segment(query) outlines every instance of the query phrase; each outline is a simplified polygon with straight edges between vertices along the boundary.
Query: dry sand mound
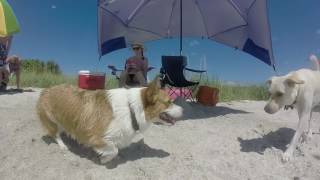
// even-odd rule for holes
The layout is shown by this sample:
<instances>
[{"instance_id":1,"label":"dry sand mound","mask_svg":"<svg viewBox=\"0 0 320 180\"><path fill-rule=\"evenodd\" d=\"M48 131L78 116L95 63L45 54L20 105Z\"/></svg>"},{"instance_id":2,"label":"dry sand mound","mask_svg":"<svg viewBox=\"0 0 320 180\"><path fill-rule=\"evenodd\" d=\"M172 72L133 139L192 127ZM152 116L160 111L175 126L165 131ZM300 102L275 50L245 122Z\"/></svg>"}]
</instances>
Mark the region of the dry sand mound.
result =
<instances>
[{"instance_id":1,"label":"dry sand mound","mask_svg":"<svg viewBox=\"0 0 320 180\"><path fill-rule=\"evenodd\" d=\"M84 147L64 136L64 140L69 147L69 151L61 151L56 143L44 136L35 112L35 104L39 96L39 89L35 89L34 92L18 92L12 91L7 94L0 94L0 179L74 179L78 180L101 179L183 179L198 179L231 180L235 179L246 180L294 180L301 179L320 180L320 134L315 134L312 140L306 144L301 145L296 151L294 160L285 164L281 163L281 155L294 133L297 122L297 116L295 111L282 111L274 115L269 115L263 112L264 102L247 101L218 104L218 107L210 108L181 101L176 102L185 108L184 117L173 126L153 125L144 136L144 141L138 141L128 148L121 151L119 157L107 166L98 164L96 154L90 149ZM319 114L315 113L313 117L314 132L319 132Z\"/></svg>"}]
</instances>

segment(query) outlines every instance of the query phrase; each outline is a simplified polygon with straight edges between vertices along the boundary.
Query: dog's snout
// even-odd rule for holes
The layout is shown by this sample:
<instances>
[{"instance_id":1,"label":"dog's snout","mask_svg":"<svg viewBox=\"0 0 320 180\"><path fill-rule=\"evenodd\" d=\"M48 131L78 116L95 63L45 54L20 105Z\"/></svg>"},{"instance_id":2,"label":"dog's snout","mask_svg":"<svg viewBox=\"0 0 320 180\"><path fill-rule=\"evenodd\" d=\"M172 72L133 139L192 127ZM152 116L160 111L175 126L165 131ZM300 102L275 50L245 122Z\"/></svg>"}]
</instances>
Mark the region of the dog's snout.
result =
<instances>
[{"instance_id":1,"label":"dog's snout","mask_svg":"<svg viewBox=\"0 0 320 180\"><path fill-rule=\"evenodd\" d=\"M278 105L273 103L269 103L264 107L264 111L270 114L272 114L276 113L279 109Z\"/></svg>"},{"instance_id":2,"label":"dog's snout","mask_svg":"<svg viewBox=\"0 0 320 180\"><path fill-rule=\"evenodd\" d=\"M264 111L270 114L271 114L271 111L269 106L267 105L264 107Z\"/></svg>"}]
</instances>

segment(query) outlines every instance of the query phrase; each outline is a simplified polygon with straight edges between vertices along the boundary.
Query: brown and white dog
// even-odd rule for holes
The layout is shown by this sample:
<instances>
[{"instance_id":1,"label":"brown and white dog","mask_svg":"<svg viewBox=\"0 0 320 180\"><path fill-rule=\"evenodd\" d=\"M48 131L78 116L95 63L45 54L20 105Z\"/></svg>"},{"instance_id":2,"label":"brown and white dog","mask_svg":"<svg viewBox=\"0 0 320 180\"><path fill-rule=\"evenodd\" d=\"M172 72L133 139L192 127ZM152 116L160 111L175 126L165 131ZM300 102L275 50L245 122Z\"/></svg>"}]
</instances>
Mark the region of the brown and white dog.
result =
<instances>
[{"instance_id":1,"label":"brown and white dog","mask_svg":"<svg viewBox=\"0 0 320 180\"><path fill-rule=\"evenodd\" d=\"M99 90L93 91L83 90L70 85L61 85L46 89L41 94L37 106L37 113L42 124L47 131L49 136L53 137L62 149L67 149L60 137L60 133L64 132L82 144L93 148L100 156L101 163L105 163L117 156L119 149L129 146L136 134L145 131L150 124L156 122L164 122L174 123L174 119L182 116L182 108L173 104L169 97L160 87L159 79L157 77L147 88L136 88L126 89L122 88L110 90Z\"/></svg>"},{"instance_id":2,"label":"brown and white dog","mask_svg":"<svg viewBox=\"0 0 320 180\"><path fill-rule=\"evenodd\" d=\"M320 80L319 61L315 55L311 55L310 58L314 65L315 70L303 69L291 72L285 76L281 76L273 77L268 80L269 88L270 98L264 109L268 113L273 114L280 110L283 107L289 107L296 108L298 112L299 118L299 122L295 134L290 143L287 149L283 155L283 161L289 161L293 157L293 153L298 143L300 138L304 131L306 131L306 136L303 137L311 138L312 134L311 123L312 111L318 111L320 106Z\"/></svg>"}]
</instances>

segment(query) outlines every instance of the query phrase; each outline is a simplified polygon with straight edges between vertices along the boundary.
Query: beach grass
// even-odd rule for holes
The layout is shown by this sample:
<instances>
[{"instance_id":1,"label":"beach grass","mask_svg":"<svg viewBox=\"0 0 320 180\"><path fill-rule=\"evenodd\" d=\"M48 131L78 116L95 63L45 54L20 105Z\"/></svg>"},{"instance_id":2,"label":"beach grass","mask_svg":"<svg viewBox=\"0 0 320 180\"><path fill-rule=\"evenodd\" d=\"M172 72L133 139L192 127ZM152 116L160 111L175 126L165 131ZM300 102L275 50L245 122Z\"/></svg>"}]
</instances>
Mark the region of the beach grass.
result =
<instances>
[{"instance_id":1,"label":"beach grass","mask_svg":"<svg viewBox=\"0 0 320 180\"><path fill-rule=\"evenodd\" d=\"M23 87L28 87L47 88L55 85L67 83L65 84L71 84L76 85L77 81L76 82L76 77L72 76L63 75L59 74L49 73L43 73L27 72L23 72L21 73L20 82L20 86ZM16 79L15 81L15 76L13 76L10 78L9 85L11 86L15 86L16 84L15 85Z\"/></svg>"},{"instance_id":2,"label":"beach grass","mask_svg":"<svg viewBox=\"0 0 320 180\"><path fill-rule=\"evenodd\" d=\"M220 89L219 96L219 100L223 102L242 100L266 100L268 97L267 89L265 85L231 85L223 82L218 79L214 78L210 78L207 82L207 80L201 82L200 85L206 85ZM46 73L22 72L21 77L21 87L28 87L47 88L56 85L63 84L67 84L78 85L78 79L76 75L73 76L60 74ZM118 80L111 76L107 76L106 83L105 85L106 89L112 89L118 87ZM15 86L15 76L10 78L9 86Z\"/></svg>"},{"instance_id":3,"label":"beach grass","mask_svg":"<svg viewBox=\"0 0 320 180\"><path fill-rule=\"evenodd\" d=\"M199 85L207 85L211 87L215 87L219 89L219 100L224 102L238 100L267 100L268 98L268 91L266 86L264 85L250 85L232 84L228 84L221 81L217 79L212 78L210 81L209 79L207 84L207 82L203 82Z\"/></svg>"}]
</instances>

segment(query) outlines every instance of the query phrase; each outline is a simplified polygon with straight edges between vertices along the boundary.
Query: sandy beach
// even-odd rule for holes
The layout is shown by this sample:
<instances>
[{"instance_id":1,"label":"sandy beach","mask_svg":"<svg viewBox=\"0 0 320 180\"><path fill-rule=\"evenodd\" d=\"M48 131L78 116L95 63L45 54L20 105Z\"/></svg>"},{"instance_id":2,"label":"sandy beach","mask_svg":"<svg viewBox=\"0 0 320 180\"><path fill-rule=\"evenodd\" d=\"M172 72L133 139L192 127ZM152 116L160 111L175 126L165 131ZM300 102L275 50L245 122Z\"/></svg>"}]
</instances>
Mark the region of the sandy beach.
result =
<instances>
[{"instance_id":1,"label":"sandy beach","mask_svg":"<svg viewBox=\"0 0 320 180\"><path fill-rule=\"evenodd\" d=\"M144 141L139 140L127 148L120 151L119 157L107 165L99 164L96 154L90 149L82 146L64 136L64 140L69 147L69 151L61 151L57 144L50 139L43 136L44 132L35 113L35 105L41 89L33 89L33 92L13 92L0 95L0 176L0 180L27 179L73 179L77 180L104 179L157 179L170 180L181 179L186 180L190 179L231 180L320 180L320 154L319 113L313 113L313 129L315 133L312 140L299 146L295 152L294 159L287 163L281 163L281 155L294 134L298 119L296 111L282 111L274 115L267 114L262 110L266 102L258 101L244 101L225 103L219 103L217 107L205 107L195 104L179 102L185 109L185 114L174 126L160 125L152 125L144 135Z\"/></svg>"}]
</instances>

